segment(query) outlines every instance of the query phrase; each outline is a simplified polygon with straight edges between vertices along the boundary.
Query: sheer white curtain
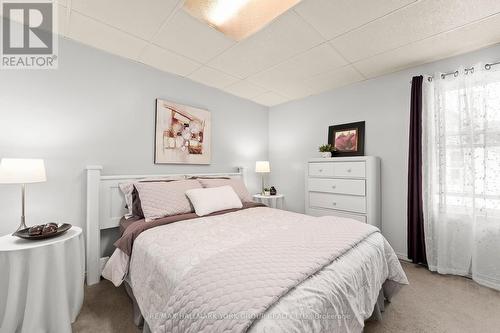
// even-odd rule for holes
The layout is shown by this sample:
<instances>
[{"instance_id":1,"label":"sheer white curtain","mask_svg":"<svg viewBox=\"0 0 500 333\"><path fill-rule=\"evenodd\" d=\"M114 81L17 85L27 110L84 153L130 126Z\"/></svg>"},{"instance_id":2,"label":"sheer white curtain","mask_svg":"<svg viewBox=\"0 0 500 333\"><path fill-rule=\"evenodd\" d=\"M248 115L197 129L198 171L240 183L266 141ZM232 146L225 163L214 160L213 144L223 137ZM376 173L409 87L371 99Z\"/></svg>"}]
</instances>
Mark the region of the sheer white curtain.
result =
<instances>
[{"instance_id":1,"label":"sheer white curtain","mask_svg":"<svg viewBox=\"0 0 500 333\"><path fill-rule=\"evenodd\" d=\"M424 97L423 118L423 176L424 214L427 252L429 268L440 273L470 276L479 283L500 290L500 70L487 70L479 63L473 70L460 69L457 75L450 75L443 79L437 73L432 82L424 81L423 93Z\"/></svg>"}]
</instances>

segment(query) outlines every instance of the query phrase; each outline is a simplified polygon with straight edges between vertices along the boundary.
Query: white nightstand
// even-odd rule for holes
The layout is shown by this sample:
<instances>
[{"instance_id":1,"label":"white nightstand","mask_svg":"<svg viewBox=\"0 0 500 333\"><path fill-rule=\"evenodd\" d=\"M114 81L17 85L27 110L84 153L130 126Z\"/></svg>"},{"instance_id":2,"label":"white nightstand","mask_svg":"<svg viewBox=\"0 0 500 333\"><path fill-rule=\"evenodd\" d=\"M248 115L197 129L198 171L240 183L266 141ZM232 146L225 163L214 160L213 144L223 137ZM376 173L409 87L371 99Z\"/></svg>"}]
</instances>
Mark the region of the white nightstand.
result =
<instances>
[{"instance_id":1,"label":"white nightstand","mask_svg":"<svg viewBox=\"0 0 500 333\"><path fill-rule=\"evenodd\" d=\"M81 228L73 226L70 230L59 236L43 240L27 240L9 235L0 237L0 266L2 271L0 275L0 326L2 332L71 332L71 323L74 322L82 306L84 293L84 247L83 236Z\"/></svg>"},{"instance_id":2,"label":"white nightstand","mask_svg":"<svg viewBox=\"0 0 500 333\"><path fill-rule=\"evenodd\" d=\"M285 209L284 199L284 195L282 194L270 195L254 194L253 197L254 201L259 202L265 204L270 207L273 208Z\"/></svg>"}]
</instances>

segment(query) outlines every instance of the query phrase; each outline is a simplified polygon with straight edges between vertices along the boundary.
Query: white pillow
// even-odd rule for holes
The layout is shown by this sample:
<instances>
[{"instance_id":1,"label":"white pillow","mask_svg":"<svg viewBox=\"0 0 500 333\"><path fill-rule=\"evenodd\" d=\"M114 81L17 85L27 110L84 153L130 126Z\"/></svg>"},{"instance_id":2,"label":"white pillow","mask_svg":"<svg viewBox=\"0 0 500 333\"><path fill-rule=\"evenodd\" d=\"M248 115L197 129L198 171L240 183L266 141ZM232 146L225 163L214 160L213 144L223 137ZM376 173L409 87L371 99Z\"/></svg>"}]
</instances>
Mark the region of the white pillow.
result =
<instances>
[{"instance_id":1,"label":"white pillow","mask_svg":"<svg viewBox=\"0 0 500 333\"><path fill-rule=\"evenodd\" d=\"M228 185L227 186L208 188L186 190L186 194L194 208L197 215L202 216L215 212L223 210L243 207L242 202L232 187Z\"/></svg>"}]
</instances>

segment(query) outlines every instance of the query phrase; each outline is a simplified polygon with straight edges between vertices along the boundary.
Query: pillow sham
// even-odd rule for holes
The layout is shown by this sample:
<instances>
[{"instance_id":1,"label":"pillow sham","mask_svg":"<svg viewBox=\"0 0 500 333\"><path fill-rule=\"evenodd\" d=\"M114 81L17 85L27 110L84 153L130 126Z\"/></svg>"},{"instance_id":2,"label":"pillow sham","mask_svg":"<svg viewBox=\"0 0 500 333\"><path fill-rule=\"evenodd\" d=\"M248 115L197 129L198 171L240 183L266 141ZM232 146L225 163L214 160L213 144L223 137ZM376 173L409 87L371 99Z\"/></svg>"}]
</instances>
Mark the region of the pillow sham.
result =
<instances>
[{"instance_id":1,"label":"pillow sham","mask_svg":"<svg viewBox=\"0 0 500 333\"><path fill-rule=\"evenodd\" d=\"M119 187L123 194L126 205L125 208L129 211L123 216L127 219L131 219L129 218L133 217L132 210L132 193L134 189L134 183L121 183L120 182Z\"/></svg>"},{"instance_id":2,"label":"pillow sham","mask_svg":"<svg viewBox=\"0 0 500 333\"><path fill-rule=\"evenodd\" d=\"M185 193L186 191L191 189L202 188L201 184L196 180L179 180L181 181L163 182L140 182L135 184L141 203L142 210L147 223L156 219L168 216L193 212L193 209Z\"/></svg>"},{"instance_id":3,"label":"pillow sham","mask_svg":"<svg viewBox=\"0 0 500 333\"><path fill-rule=\"evenodd\" d=\"M141 182L167 182L186 179L184 176L171 176L173 177L155 178L146 178L136 181L137 182L120 183L119 187L123 194L128 212L124 215L126 219L136 216L143 217L139 210L139 216L138 213L137 206L140 210L140 200L139 203L139 207L136 202L134 205L134 201L137 197L134 194L135 189L134 184Z\"/></svg>"},{"instance_id":4,"label":"pillow sham","mask_svg":"<svg viewBox=\"0 0 500 333\"><path fill-rule=\"evenodd\" d=\"M221 179L217 179L199 178L198 180L204 188L211 188L225 186L227 185L232 187L242 202L252 202L252 197L249 192L242 180L238 178Z\"/></svg>"},{"instance_id":5,"label":"pillow sham","mask_svg":"<svg viewBox=\"0 0 500 333\"><path fill-rule=\"evenodd\" d=\"M137 189L136 190L135 185L132 194L132 217L138 217L143 218L144 216L144 212L143 214L141 203Z\"/></svg>"},{"instance_id":6,"label":"pillow sham","mask_svg":"<svg viewBox=\"0 0 500 333\"><path fill-rule=\"evenodd\" d=\"M223 210L235 208L242 208L243 206L240 199L232 187L228 185L225 186L208 188L193 189L186 191L186 195L189 199L194 207L196 215L201 216L207 215L211 213Z\"/></svg>"}]
</instances>

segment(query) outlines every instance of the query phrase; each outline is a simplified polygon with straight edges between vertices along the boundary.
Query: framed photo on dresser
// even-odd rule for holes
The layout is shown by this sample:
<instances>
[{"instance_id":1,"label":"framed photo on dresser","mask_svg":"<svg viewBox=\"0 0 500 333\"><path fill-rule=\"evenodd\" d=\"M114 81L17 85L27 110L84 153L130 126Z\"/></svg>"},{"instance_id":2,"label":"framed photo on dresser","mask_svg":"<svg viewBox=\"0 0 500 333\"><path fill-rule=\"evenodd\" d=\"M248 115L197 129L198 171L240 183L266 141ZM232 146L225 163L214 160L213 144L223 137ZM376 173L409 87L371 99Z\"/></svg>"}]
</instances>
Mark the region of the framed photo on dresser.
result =
<instances>
[{"instance_id":1,"label":"framed photo on dresser","mask_svg":"<svg viewBox=\"0 0 500 333\"><path fill-rule=\"evenodd\" d=\"M333 156L364 156L365 120L360 122L356 122L336 125L329 126L328 141L335 149L333 152Z\"/></svg>"}]
</instances>

